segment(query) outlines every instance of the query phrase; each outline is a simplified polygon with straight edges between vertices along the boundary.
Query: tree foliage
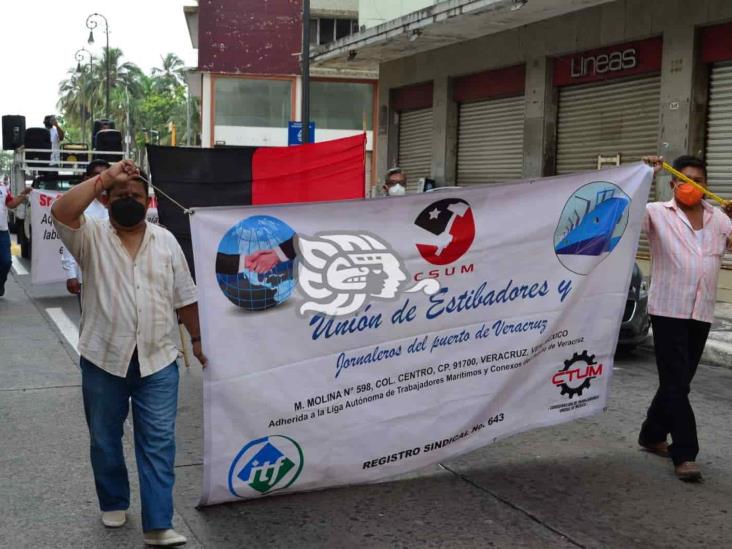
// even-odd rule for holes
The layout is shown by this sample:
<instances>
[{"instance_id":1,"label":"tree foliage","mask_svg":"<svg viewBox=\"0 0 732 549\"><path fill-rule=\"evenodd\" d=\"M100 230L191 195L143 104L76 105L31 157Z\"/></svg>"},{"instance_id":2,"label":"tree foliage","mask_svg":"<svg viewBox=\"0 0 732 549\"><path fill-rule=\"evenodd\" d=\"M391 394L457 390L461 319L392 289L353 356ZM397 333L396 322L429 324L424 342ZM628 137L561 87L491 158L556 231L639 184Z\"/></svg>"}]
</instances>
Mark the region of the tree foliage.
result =
<instances>
[{"instance_id":1,"label":"tree foliage","mask_svg":"<svg viewBox=\"0 0 732 549\"><path fill-rule=\"evenodd\" d=\"M172 52L161 57L161 66L153 68L148 75L133 63L124 60L122 51L116 48L108 48L100 59L94 58L91 63L69 69L67 78L60 82L58 106L70 141L91 142L91 120L108 117L114 120L116 127L125 135L129 133L139 148L149 139L162 144L170 144L171 134L169 126L172 121L176 125L178 144L184 143L187 121L187 92L183 73L184 67L182 60ZM191 98L191 143L198 143L199 124L198 104ZM110 87L109 113L105 113L107 56L109 57Z\"/></svg>"}]
</instances>

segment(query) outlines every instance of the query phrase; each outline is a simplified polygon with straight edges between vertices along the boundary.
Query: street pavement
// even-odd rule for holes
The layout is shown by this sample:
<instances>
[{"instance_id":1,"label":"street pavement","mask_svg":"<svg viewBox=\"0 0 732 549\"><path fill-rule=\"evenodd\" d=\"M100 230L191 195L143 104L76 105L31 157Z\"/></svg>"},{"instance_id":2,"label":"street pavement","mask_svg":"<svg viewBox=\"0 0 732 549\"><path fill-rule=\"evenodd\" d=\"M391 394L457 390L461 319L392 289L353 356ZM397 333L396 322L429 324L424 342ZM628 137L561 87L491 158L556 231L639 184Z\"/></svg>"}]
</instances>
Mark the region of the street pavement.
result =
<instances>
[{"instance_id":1,"label":"street pavement","mask_svg":"<svg viewBox=\"0 0 732 549\"><path fill-rule=\"evenodd\" d=\"M685 484L675 479L670 461L638 450L636 442L638 428L657 383L653 356L642 350L617 357L608 412L588 419L518 435L437 466L387 482L196 509L202 475L202 379L199 367L181 368L177 445L175 528L189 538L188 547L226 548L453 547L459 548L512 547L732 547L732 432L729 428L732 399L732 370L702 364L693 385L692 400L697 414L702 451L698 459L707 480L701 484ZM100 523L88 457L88 437L84 422L74 336L79 317L78 304L61 285L40 290L31 288L28 275L12 275L5 295L0 304L0 547L107 548L142 547L135 466L130 428L124 441L134 491L129 523L123 529L107 530Z\"/></svg>"}]
</instances>

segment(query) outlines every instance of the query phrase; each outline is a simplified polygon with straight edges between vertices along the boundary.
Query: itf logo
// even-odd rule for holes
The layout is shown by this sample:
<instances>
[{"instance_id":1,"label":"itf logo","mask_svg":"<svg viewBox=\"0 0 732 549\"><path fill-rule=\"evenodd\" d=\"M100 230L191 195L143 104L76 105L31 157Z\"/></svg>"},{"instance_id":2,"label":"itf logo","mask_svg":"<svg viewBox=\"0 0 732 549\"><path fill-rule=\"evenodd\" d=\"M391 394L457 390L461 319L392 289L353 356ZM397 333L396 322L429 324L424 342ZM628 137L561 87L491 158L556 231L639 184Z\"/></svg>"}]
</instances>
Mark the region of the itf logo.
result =
<instances>
[{"instance_id":1,"label":"itf logo","mask_svg":"<svg viewBox=\"0 0 732 549\"><path fill-rule=\"evenodd\" d=\"M288 437L280 435L273 435L251 441L244 446L233 461L229 472L228 485L230 493L237 497L249 497L287 488L298 478L302 470L304 461L302 451L297 442Z\"/></svg>"}]
</instances>

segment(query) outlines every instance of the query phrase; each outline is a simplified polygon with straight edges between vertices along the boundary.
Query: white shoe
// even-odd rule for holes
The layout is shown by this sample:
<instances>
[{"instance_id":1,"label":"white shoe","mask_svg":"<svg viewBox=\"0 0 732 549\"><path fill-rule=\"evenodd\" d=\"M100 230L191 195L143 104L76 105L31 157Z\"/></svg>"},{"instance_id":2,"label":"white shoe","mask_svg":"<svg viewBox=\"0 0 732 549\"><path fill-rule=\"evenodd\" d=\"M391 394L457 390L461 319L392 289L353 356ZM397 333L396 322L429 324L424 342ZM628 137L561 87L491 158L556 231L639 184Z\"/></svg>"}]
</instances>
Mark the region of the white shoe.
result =
<instances>
[{"instance_id":1,"label":"white shoe","mask_svg":"<svg viewBox=\"0 0 732 549\"><path fill-rule=\"evenodd\" d=\"M108 511L102 513L102 521L104 525L109 528L118 528L123 526L126 522L126 511L122 510L117 510L115 511Z\"/></svg>"},{"instance_id":2,"label":"white shoe","mask_svg":"<svg viewBox=\"0 0 732 549\"><path fill-rule=\"evenodd\" d=\"M173 529L167 529L163 530L154 530L144 533L144 543L151 546L177 546L187 543L187 539L183 535L179 534Z\"/></svg>"}]
</instances>

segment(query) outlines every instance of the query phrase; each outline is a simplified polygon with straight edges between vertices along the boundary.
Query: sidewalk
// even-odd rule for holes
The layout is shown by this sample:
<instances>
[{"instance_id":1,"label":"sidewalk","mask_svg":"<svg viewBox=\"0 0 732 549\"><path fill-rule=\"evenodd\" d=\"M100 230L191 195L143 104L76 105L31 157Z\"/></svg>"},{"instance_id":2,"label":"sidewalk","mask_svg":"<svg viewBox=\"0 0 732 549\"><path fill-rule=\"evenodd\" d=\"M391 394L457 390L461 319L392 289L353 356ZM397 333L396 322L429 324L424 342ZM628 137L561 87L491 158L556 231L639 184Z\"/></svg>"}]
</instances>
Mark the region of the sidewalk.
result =
<instances>
[{"instance_id":1,"label":"sidewalk","mask_svg":"<svg viewBox=\"0 0 732 549\"><path fill-rule=\"evenodd\" d=\"M47 321L41 309L35 305L18 283L15 275L11 275L6 284L6 294L0 301L0 438L0 462L3 472L0 481L0 547L90 547L142 547L136 465L132 450L132 437L129 429L125 432L124 443L133 494L128 527L112 530L102 526L89 463L89 441L81 401L80 377L75 352ZM175 528L189 538L188 548L201 547L177 511L174 518ZM186 460L185 450L190 446L183 442L178 457L179 461Z\"/></svg>"},{"instance_id":2,"label":"sidewalk","mask_svg":"<svg viewBox=\"0 0 732 549\"><path fill-rule=\"evenodd\" d=\"M721 302L717 302L715 306L715 321L712 325L702 358L701 363L732 369L732 303ZM649 337L639 346L643 349L653 352L653 343L652 330L649 330Z\"/></svg>"}]
</instances>

